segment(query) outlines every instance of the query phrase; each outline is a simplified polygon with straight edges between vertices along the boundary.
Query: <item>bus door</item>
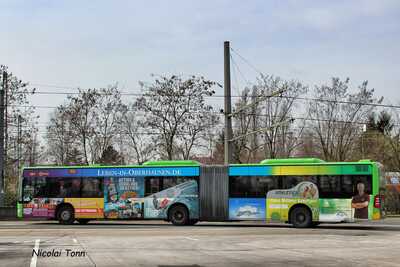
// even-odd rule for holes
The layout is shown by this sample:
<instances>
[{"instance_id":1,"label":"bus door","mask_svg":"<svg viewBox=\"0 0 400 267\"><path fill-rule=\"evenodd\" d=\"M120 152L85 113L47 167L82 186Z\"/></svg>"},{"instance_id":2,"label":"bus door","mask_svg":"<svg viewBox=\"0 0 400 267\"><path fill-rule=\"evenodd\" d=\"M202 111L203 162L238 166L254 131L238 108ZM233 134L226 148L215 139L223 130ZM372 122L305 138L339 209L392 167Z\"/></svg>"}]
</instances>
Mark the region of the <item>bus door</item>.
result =
<instances>
[{"instance_id":1,"label":"bus door","mask_svg":"<svg viewBox=\"0 0 400 267\"><path fill-rule=\"evenodd\" d=\"M79 207L78 218L104 218L104 201L103 178L93 177L81 178L81 194L79 200Z\"/></svg>"},{"instance_id":2,"label":"bus door","mask_svg":"<svg viewBox=\"0 0 400 267\"><path fill-rule=\"evenodd\" d=\"M57 203L55 200L50 197L50 188L48 182L49 178L45 177L24 177L23 181L22 196L22 213L25 218L54 218L55 214L55 210Z\"/></svg>"}]
</instances>

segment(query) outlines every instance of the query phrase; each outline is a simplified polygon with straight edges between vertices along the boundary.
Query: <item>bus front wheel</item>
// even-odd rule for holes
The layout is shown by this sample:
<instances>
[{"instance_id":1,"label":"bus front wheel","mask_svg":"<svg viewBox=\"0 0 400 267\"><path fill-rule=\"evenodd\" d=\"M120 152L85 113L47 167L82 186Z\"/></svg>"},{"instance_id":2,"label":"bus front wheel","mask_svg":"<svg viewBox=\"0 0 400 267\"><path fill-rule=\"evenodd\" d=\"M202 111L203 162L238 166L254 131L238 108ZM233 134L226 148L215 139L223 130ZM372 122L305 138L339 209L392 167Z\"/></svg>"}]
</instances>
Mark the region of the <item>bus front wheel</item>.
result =
<instances>
[{"instance_id":1,"label":"bus front wheel","mask_svg":"<svg viewBox=\"0 0 400 267\"><path fill-rule=\"evenodd\" d=\"M178 226L187 225L187 224L189 221L189 215L186 207L182 205L175 205L177 206L173 206L169 212L169 218L172 223L173 224Z\"/></svg>"},{"instance_id":2,"label":"bus front wheel","mask_svg":"<svg viewBox=\"0 0 400 267\"><path fill-rule=\"evenodd\" d=\"M74 210L72 206L66 205L64 206L63 206L58 210L57 217L60 224L71 224L75 221L74 214Z\"/></svg>"},{"instance_id":3,"label":"bus front wheel","mask_svg":"<svg viewBox=\"0 0 400 267\"><path fill-rule=\"evenodd\" d=\"M293 225L294 227L299 228L306 228L311 226L312 224L312 218L309 209L303 206L298 206L300 207L296 207L291 211L290 216L290 221Z\"/></svg>"}]
</instances>

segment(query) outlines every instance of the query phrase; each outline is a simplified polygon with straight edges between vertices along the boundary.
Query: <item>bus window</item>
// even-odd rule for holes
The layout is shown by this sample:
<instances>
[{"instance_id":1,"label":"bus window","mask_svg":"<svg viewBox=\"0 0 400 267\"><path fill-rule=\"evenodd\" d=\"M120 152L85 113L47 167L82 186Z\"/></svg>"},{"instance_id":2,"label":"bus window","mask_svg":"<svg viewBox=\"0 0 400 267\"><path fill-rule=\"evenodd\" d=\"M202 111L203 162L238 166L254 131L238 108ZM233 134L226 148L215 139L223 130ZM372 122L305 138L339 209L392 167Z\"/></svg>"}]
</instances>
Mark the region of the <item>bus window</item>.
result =
<instances>
[{"instance_id":1,"label":"bus window","mask_svg":"<svg viewBox=\"0 0 400 267\"><path fill-rule=\"evenodd\" d=\"M351 198L354 194L353 180L351 175L345 175L341 177L343 178L342 179L341 190L343 197L347 198Z\"/></svg>"},{"instance_id":2,"label":"bus window","mask_svg":"<svg viewBox=\"0 0 400 267\"><path fill-rule=\"evenodd\" d=\"M81 197L95 198L102 197L104 196L103 191L103 179L99 178L83 178L82 181L82 188Z\"/></svg>"},{"instance_id":3,"label":"bus window","mask_svg":"<svg viewBox=\"0 0 400 267\"><path fill-rule=\"evenodd\" d=\"M251 190L248 182L251 177L243 176L231 176L229 179L229 197L249 197Z\"/></svg>"},{"instance_id":4,"label":"bus window","mask_svg":"<svg viewBox=\"0 0 400 267\"><path fill-rule=\"evenodd\" d=\"M46 179L46 177L36 177L35 181L34 190L34 197L47 197L48 193Z\"/></svg>"},{"instance_id":5,"label":"bus window","mask_svg":"<svg viewBox=\"0 0 400 267\"><path fill-rule=\"evenodd\" d=\"M276 176L275 177L267 176L231 176L229 179L229 197L243 197L241 198L251 197L256 198L261 197L265 197L267 192L274 189L278 189L279 185L280 177Z\"/></svg>"},{"instance_id":6,"label":"bus window","mask_svg":"<svg viewBox=\"0 0 400 267\"><path fill-rule=\"evenodd\" d=\"M61 198L68 197L68 191L70 191L71 186L72 182L71 178L61 178L56 177L52 178L47 178L46 183L47 181L47 195L48 197Z\"/></svg>"},{"instance_id":7,"label":"bus window","mask_svg":"<svg viewBox=\"0 0 400 267\"><path fill-rule=\"evenodd\" d=\"M304 181L308 181L317 184L317 178L314 176L284 176L282 177L283 183L283 189L289 189L293 188L300 183Z\"/></svg>"},{"instance_id":8,"label":"bus window","mask_svg":"<svg viewBox=\"0 0 400 267\"><path fill-rule=\"evenodd\" d=\"M61 187L61 183L62 184L65 195L65 197L81 197L81 178L66 178L61 180L63 181L59 183Z\"/></svg>"},{"instance_id":9,"label":"bus window","mask_svg":"<svg viewBox=\"0 0 400 267\"><path fill-rule=\"evenodd\" d=\"M370 194L372 193L372 177L369 175L344 175L342 179L342 191L345 195L342 197L350 198L356 194L357 192L356 188L358 183L363 183L365 188L365 190L364 188L365 193Z\"/></svg>"},{"instance_id":10,"label":"bus window","mask_svg":"<svg viewBox=\"0 0 400 267\"><path fill-rule=\"evenodd\" d=\"M145 196L148 196L178 185L192 180L197 180L193 177L146 177L145 180Z\"/></svg>"},{"instance_id":11,"label":"bus window","mask_svg":"<svg viewBox=\"0 0 400 267\"><path fill-rule=\"evenodd\" d=\"M177 178L176 182L177 181L176 183L177 185L187 182L191 180L196 180L192 177L175 177Z\"/></svg>"},{"instance_id":12,"label":"bus window","mask_svg":"<svg viewBox=\"0 0 400 267\"><path fill-rule=\"evenodd\" d=\"M161 191L160 178L158 177L146 177L145 180L145 196L151 195L160 191Z\"/></svg>"},{"instance_id":13,"label":"bus window","mask_svg":"<svg viewBox=\"0 0 400 267\"><path fill-rule=\"evenodd\" d=\"M50 197L60 197L60 178L47 178L47 196Z\"/></svg>"},{"instance_id":14,"label":"bus window","mask_svg":"<svg viewBox=\"0 0 400 267\"><path fill-rule=\"evenodd\" d=\"M175 186L191 180L194 180L194 178L186 177L161 177L162 181L162 190L164 190Z\"/></svg>"},{"instance_id":15,"label":"bus window","mask_svg":"<svg viewBox=\"0 0 400 267\"><path fill-rule=\"evenodd\" d=\"M353 183L354 193L356 193L357 184L359 183L363 183L364 185L364 189L365 193L370 194L372 194L372 180L370 175L354 175L353 178Z\"/></svg>"},{"instance_id":16,"label":"bus window","mask_svg":"<svg viewBox=\"0 0 400 267\"><path fill-rule=\"evenodd\" d=\"M319 196L321 198L341 198L341 191L340 182L341 176L337 175L322 175L324 176L319 176L319 184L318 182Z\"/></svg>"},{"instance_id":17,"label":"bus window","mask_svg":"<svg viewBox=\"0 0 400 267\"><path fill-rule=\"evenodd\" d=\"M23 179L23 191L22 189L23 201L25 202L29 202L32 200L34 193L34 178L30 177L26 177L24 178Z\"/></svg>"},{"instance_id":18,"label":"bus window","mask_svg":"<svg viewBox=\"0 0 400 267\"><path fill-rule=\"evenodd\" d=\"M277 176L265 176L267 177L262 176L260 177L258 177L258 185L260 189L260 193L262 196L266 196L267 192L272 190L279 189L281 188L280 183L281 177Z\"/></svg>"},{"instance_id":19,"label":"bus window","mask_svg":"<svg viewBox=\"0 0 400 267\"><path fill-rule=\"evenodd\" d=\"M165 177L163 178L162 179L162 190L164 190L177 185L177 181L176 177Z\"/></svg>"}]
</instances>

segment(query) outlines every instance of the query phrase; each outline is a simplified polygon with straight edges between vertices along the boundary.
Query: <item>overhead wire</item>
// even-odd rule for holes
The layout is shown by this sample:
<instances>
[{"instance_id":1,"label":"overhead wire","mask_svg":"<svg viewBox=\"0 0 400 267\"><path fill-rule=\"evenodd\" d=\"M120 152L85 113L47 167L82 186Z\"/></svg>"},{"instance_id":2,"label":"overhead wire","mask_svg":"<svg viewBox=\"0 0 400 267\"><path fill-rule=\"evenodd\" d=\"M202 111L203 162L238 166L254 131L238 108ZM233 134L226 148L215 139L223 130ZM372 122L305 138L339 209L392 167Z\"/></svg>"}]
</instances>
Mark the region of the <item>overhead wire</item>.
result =
<instances>
[{"instance_id":1,"label":"overhead wire","mask_svg":"<svg viewBox=\"0 0 400 267\"><path fill-rule=\"evenodd\" d=\"M323 99L321 98L309 97L293 96L281 95L280 95L270 97L272 98L281 98L298 100L320 102L335 103L342 104L361 105L379 107L400 109L400 105L387 104L379 103L357 101L343 100ZM36 95L79 95L81 92L55 92L41 91L37 91L30 95ZM144 95L140 93L123 93L122 91L121 96L133 96L140 97ZM217 94L210 96L204 96L204 98L224 98L224 95L218 95ZM266 95L253 95L252 97L260 98ZM56 107L44 106L37 106L40 108L54 108ZM230 97L237 98L241 98L241 95L233 95ZM246 83L251 84L246 78ZM100 93L100 95L110 95L108 94L104 94Z\"/></svg>"},{"instance_id":2,"label":"overhead wire","mask_svg":"<svg viewBox=\"0 0 400 267\"><path fill-rule=\"evenodd\" d=\"M258 74L263 75L263 72L261 71L252 64L251 65L250 61L245 58L241 55L234 49L231 47L230 46L230 50L234 53L248 65Z\"/></svg>"}]
</instances>

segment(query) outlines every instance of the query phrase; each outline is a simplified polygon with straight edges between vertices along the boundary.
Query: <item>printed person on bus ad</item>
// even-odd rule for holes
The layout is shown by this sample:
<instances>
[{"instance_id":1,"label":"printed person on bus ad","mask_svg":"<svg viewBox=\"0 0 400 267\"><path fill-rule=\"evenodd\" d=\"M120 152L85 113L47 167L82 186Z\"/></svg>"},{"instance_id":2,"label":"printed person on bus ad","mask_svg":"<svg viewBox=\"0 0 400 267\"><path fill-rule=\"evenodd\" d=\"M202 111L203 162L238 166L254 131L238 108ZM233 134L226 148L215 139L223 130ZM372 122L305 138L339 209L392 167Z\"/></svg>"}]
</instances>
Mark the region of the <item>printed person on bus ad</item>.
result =
<instances>
[{"instance_id":1,"label":"printed person on bus ad","mask_svg":"<svg viewBox=\"0 0 400 267\"><path fill-rule=\"evenodd\" d=\"M369 195L364 191L365 187L364 183L360 182L358 183L357 184L357 189L358 193L352 198L352 206L355 210L354 214L354 218L361 219L368 219L368 206L370 199Z\"/></svg>"}]
</instances>

